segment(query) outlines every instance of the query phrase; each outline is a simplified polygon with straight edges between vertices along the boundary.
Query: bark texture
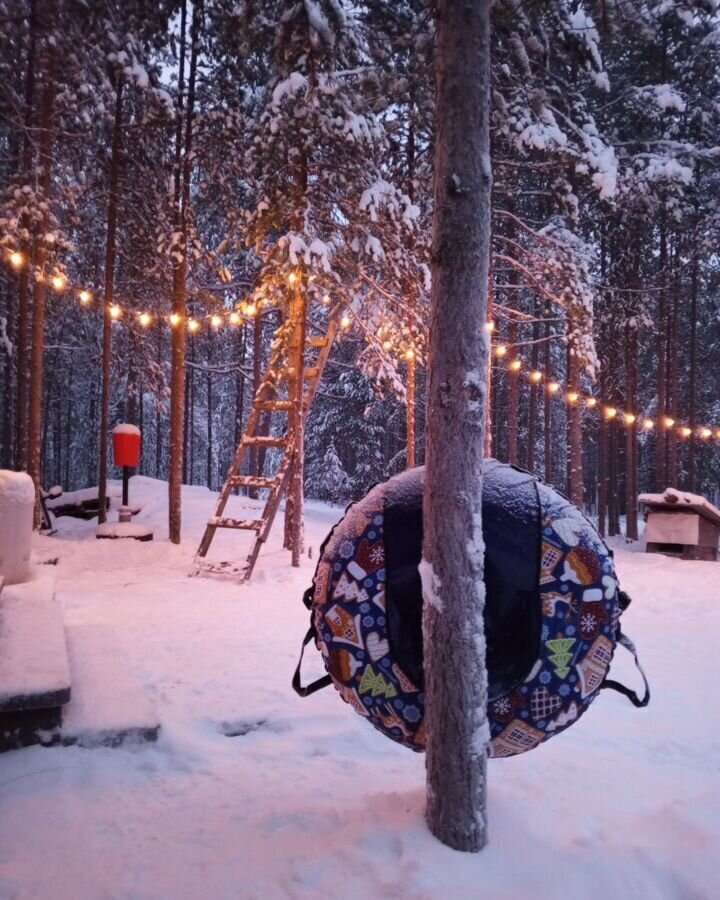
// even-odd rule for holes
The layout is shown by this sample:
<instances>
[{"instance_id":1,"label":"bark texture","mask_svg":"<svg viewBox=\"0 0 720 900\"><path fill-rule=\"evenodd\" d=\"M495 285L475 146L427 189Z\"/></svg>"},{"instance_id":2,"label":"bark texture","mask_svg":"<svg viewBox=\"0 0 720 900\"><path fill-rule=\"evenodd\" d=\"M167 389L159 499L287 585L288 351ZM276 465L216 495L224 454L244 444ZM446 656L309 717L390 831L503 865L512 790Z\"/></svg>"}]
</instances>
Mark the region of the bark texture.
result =
<instances>
[{"instance_id":1,"label":"bark texture","mask_svg":"<svg viewBox=\"0 0 720 900\"><path fill-rule=\"evenodd\" d=\"M427 747L427 821L431 831L443 842L458 850L479 851L486 842L487 675L485 667L483 553L481 522L482 467L488 345L485 331L489 256L491 174L488 127L489 66L489 5L487 0L468 2L438 1L435 6L437 31L436 66L437 93L432 298L430 340L423 564Z\"/></svg>"}]
</instances>

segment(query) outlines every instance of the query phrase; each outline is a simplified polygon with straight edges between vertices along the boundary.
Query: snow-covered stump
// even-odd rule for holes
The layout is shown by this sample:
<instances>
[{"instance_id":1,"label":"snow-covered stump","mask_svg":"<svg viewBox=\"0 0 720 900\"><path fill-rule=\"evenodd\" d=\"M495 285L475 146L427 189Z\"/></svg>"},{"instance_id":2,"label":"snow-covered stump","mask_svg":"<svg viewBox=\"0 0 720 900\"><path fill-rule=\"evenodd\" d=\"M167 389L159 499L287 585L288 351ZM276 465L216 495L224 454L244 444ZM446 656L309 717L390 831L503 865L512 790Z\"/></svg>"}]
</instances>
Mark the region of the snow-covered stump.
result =
<instances>
[{"instance_id":1,"label":"snow-covered stump","mask_svg":"<svg viewBox=\"0 0 720 900\"><path fill-rule=\"evenodd\" d=\"M0 470L0 577L7 585L25 582L29 577L35 491L33 481L27 473Z\"/></svg>"}]
</instances>

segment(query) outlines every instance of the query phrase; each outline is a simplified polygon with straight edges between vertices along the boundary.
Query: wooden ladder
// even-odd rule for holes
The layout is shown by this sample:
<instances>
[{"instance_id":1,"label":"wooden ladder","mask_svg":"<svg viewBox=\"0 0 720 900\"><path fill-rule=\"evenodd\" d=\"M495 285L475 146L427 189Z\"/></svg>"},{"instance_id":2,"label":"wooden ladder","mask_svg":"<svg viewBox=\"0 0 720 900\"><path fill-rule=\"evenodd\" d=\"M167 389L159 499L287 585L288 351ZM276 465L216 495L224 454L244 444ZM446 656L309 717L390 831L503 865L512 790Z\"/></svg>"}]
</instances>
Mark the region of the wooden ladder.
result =
<instances>
[{"instance_id":1,"label":"wooden ladder","mask_svg":"<svg viewBox=\"0 0 720 900\"><path fill-rule=\"evenodd\" d=\"M270 359L264 378L256 394L247 424L219 496L214 514L208 521L194 560L193 575L224 575L246 583L250 579L261 549L268 537L282 498L287 489L293 461L293 439L292 428L293 414L306 418L315 396L338 329L338 310L330 313L325 335L306 337L302 353L302 362L304 389L301 413L297 410L298 402L289 395L293 374L293 340L289 323L280 326L274 338ZM218 528L241 530L254 534L251 550L244 562L207 560L206 556ZM269 491L260 518L238 519L224 515L226 505L234 488L265 489ZM253 448L275 448L282 451L279 467L273 476L241 474L243 463ZM270 413L272 433L272 419L277 415L288 417L284 436L258 434L264 415ZM287 398L281 396L286 385Z\"/></svg>"}]
</instances>

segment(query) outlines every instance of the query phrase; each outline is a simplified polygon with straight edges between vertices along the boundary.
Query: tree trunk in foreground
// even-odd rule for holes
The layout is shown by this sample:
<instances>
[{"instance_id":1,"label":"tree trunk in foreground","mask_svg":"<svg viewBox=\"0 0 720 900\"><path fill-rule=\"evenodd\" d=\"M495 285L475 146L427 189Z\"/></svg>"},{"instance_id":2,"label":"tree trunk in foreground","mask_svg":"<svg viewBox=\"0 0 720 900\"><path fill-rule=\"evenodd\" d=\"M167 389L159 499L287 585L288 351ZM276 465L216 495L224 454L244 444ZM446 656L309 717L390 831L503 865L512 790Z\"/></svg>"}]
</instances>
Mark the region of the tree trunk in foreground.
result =
<instances>
[{"instance_id":1,"label":"tree trunk in foreground","mask_svg":"<svg viewBox=\"0 0 720 900\"><path fill-rule=\"evenodd\" d=\"M478 852L486 843L487 674L485 665L483 555L481 520L482 467L488 345L485 329L489 255L491 173L488 126L489 67L489 3L437 0L435 205L433 253L423 557L424 645L427 739L427 820L430 830L443 842L458 850Z\"/></svg>"}]
</instances>

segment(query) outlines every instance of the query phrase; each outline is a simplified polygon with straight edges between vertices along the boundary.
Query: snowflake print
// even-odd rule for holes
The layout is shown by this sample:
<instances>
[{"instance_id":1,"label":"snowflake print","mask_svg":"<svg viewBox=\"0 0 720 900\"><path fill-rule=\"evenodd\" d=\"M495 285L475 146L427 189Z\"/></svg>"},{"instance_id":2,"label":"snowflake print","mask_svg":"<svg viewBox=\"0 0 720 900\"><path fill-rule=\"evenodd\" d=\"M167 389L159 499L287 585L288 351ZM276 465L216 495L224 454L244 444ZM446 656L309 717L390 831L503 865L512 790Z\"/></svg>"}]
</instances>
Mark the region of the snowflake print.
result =
<instances>
[{"instance_id":1,"label":"snowflake print","mask_svg":"<svg viewBox=\"0 0 720 900\"><path fill-rule=\"evenodd\" d=\"M586 613L581 616L580 624L583 631L592 632L597 628L598 624L597 617L591 613Z\"/></svg>"},{"instance_id":2,"label":"snowflake print","mask_svg":"<svg viewBox=\"0 0 720 900\"><path fill-rule=\"evenodd\" d=\"M494 710L496 715L502 716L507 715L512 711L512 706L510 701L506 696L496 701L494 705Z\"/></svg>"},{"instance_id":3,"label":"snowflake print","mask_svg":"<svg viewBox=\"0 0 720 900\"><path fill-rule=\"evenodd\" d=\"M377 566L381 566L384 562L384 547L381 543L373 547L370 551L370 559L373 564Z\"/></svg>"}]
</instances>

